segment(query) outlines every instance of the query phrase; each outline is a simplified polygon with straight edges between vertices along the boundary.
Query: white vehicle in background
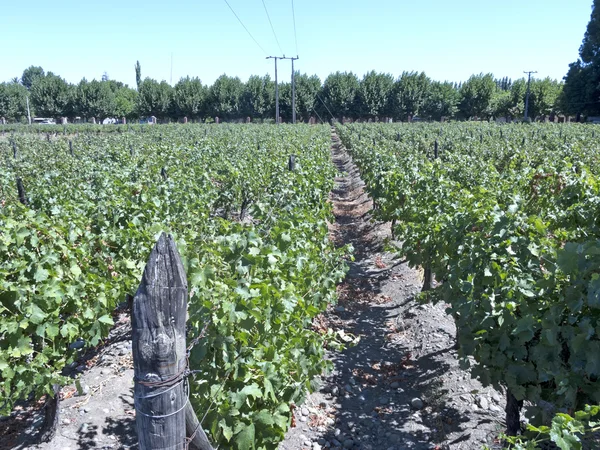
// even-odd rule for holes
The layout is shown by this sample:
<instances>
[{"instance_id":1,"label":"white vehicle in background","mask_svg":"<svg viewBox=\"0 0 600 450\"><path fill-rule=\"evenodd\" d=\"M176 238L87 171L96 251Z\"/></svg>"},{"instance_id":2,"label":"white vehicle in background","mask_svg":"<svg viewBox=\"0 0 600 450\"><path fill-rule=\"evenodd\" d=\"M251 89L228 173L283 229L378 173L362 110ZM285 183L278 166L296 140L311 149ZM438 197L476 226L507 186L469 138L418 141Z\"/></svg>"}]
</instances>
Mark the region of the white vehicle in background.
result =
<instances>
[{"instance_id":1,"label":"white vehicle in background","mask_svg":"<svg viewBox=\"0 0 600 450\"><path fill-rule=\"evenodd\" d=\"M54 119L50 118L34 118L32 121L33 124L50 124L55 125L56 123Z\"/></svg>"}]
</instances>

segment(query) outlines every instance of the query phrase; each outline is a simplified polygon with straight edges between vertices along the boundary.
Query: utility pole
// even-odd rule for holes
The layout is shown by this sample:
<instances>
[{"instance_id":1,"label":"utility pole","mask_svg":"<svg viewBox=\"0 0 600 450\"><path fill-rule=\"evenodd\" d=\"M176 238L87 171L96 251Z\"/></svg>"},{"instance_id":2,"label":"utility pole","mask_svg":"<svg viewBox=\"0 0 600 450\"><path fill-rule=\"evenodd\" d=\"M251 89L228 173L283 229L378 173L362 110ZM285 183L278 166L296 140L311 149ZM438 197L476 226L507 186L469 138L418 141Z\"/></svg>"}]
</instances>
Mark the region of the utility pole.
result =
<instances>
[{"instance_id":1,"label":"utility pole","mask_svg":"<svg viewBox=\"0 0 600 450\"><path fill-rule=\"evenodd\" d=\"M29 125L31 125L31 118L29 102L29 98L30 97L26 96L26 102L28 118Z\"/></svg>"},{"instance_id":2,"label":"utility pole","mask_svg":"<svg viewBox=\"0 0 600 450\"><path fill-rule=\"evenodd\" d=\"M527 120L528 118L528 108L529 104L530 90L531 74L533 73L534 74L538 72L536 71L524 71L524 73L528 74L527 92L526 95L525 106L524 119Z\"/></svg>"},{"instance_id":3,"label":"utility pole","mask_svg":"<svg viewBox=\"0 0 600 450\"><path fill-rule=\"evenodd\" d=\"M293 58L295 57L288 58L291 59L292 74L291 76L292 90L292 123L296 125L296 111L295 100L296 96L295 95L295 76L294 65L294 61L299 59L298 55L297 57Z\"/></svg>"},{"instance_id":4,"label":"utility pole","mask_svg":"<svg viewBox=\"0 0 600 450\"><path fill-rule=\"evenodd\" d=\"M284 54L282 57L272 56L266 57L266 59L275 59L275 90L276 112L276 124L280 125L279 124L279 92L278 87L277 64L277 59L290 59L292 63L292 73L291 77L292 87L292 123L296 123L295 93L295 80L294 65L294 61L299 59L299 57L286 57Z\"/></svg>"},{"instance_id":5,"label":"utility pole","mask_svg":"<svg viewBox=\"0 0 600 450\"><path fill-rule=\"evenodd\" d=\"M286 56L282 57L270 56L265 58L268 59L274 59L275 63L275 97L276 109L275 113L276 117L276 124L279 125L279 93L278 88L277 67L277 59L282 59Z\"/></svg>"}]
</instances>

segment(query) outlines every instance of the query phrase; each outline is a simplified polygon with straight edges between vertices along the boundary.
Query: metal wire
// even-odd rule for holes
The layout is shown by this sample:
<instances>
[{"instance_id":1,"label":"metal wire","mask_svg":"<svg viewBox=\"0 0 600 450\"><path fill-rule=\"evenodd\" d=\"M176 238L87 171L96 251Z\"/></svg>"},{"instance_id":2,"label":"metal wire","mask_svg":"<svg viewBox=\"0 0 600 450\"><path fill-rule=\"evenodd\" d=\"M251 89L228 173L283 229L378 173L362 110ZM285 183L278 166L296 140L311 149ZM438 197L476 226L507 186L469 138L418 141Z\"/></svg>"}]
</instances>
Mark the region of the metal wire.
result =
<instances>
[{"instance_id":1,"label":"metal wire","mask_svg":"<svg viewBox=\"0 0 600 450\"><path fill-rule=\"evenodd\" d=\"M295 11L294 4L294 0L291 0L293 17L293 23L294 35L296 52L297 57L299 55L298 48L297 36L296 29Z\"/></svg>"},{"instance_id":2,"label":"metal wire","mask_svg":"<svg viewBox=\"0 0 600 450\"><path fill-rule=\"evenodd\" d=\"M282 54L284 53L281 47L278 39L276 34L271 20L269 14L264 0L262 0L262 3L266 14L272 31L278 46L281 53Z\"/></svg>"},{"instance_id":3,"label":"metal wire","mask_svg":"<svg viewBox=\"0 0 600 450\"><path fill-rule=\"evenodd\" d=\"M227 0L224 0L227 5L237 19L248 34L256 44L263 52L263 53L267 54L267 53L250 32L232 8Z\"/></svg>"}]
</instances>

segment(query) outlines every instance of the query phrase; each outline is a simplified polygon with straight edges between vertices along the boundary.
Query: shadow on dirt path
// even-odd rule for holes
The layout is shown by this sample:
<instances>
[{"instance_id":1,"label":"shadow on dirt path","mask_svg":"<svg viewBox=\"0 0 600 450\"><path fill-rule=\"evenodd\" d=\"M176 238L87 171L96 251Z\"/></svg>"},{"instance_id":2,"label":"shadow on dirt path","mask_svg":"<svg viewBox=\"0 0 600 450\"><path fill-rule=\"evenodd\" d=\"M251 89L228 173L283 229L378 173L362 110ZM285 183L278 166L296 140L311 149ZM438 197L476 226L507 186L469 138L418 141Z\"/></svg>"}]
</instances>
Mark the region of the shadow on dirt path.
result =
<instances>
[{"instance_id":1,"label":"shadow on dirt path","mask_svg":"<svg viewBox=\"0 0 600 450\"><path fill-rule=\"evenodd\" d=\"M360 343L342 352L329 355L335 367L333 373L322 380L321 388L309 397L305 405L296 410L296 424L279 448L288 450L334 448L374 450L379 449L478 449L484 444L495 446L494 438L502 427L502 395L491 389L483 389L479 383L459 368L454 349L455 324L444 312L444 305L419 304L415 299L422 284L422 274L385 250L385 243L392 237L389 224L379 223L371 219L372 201L366 193L358 169L332 129L331 159L339 172L331 195L336 221L330 228L331 239L339 246L349 244L353 245L355 259L345 280L339 287L339 304L328 311L322 320L331 328L360 336Z\"/></svg>"}]
</instances>

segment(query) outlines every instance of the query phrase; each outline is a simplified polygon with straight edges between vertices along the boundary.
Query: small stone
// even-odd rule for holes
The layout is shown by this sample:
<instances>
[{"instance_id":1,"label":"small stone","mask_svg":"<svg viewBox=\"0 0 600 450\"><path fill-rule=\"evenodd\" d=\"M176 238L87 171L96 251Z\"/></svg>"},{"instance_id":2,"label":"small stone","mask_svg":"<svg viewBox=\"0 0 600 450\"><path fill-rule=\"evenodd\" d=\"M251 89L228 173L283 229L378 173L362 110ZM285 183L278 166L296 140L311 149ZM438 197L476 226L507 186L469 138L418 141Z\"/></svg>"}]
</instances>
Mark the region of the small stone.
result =
<instances>
[{"instance_id":1,"label":"small stone","mask_svg":"<svg viewBox=\"0 0 600 450\"><path fill-rule=\"evenodd\" d=\"M379 404L381 405L385 405L389 403L389 398L387 397L380 397L379 400Z\"/></svg>"},{"instance_id":2,"label":"small stone","mask_svg":"<svg viewBox=\"0 0 600 450\"><path fill-rule=\"evenodd\" d=\"M350 385L355 386L356 386L357 382L355 378L354 377L350 377L349 381Z\"/></svg>"},{"instance_id":3,"label":"small stone","mask_svg":"<svg viewBox=\"0 0 600 450\"><path fill-rule=\"evenodd\" d=\"M84 347L85 345L85 341L81 339L79 339L69 345L69 349L71 350L80 349Z\"/></svg>"},{"instance_id":4,"label":"small stone","mask_svg":"<svg viewBox=\"0 0 600 450\"><path fill-rule=\"evenodd\" d=\"M102 410L104 414L109 414L110 412L111 411L107 408L105 408Z\"/></svg>"},{"instance_id":5,"label":"small stone","mask_svg":"<svg viewBox=\"0 0 600 450\"><path fill-rule=\"evenodd\" d=\"M75 370L80 373L82 373L86 370L86 366L84 365L78 365Z\"/></svg>"},{"instance_id":6,"label":"small stone","mask_svg":"<svg viewBox=\"0 0 600 450\"><path fill-rule=\"evenodd\" d=\"M345 391L348 391L346 392L351 393L352 391L352 386L351 386L348 384L347 383L344 387Z\"/></svg>"},{"instance_id":7,"label":"small stone","mask_svg":"<svg viewBox=\"0 0 600 450\"><path fill-rule=\"evenodd\" d=\"M327 402L323 401L321 401L319 405L322 409L326 409L327 407Z\"/></svg>"},{"instance_id":8,"label":"small stone","mask_svg":"<svg viewBox=\"0 0 600 450\"><path fill-rule=\"evenodd\" d=\"M358 398L360 402L364 402L362 403L366 402L366 399L364 395L360 395Z\"/></svg>"},{"instance_id":9,"label":"small stone","mask_svg":"<svg viewBox=\"0 0 600 450\"><path fill-rule=\"evenodd\" d=\"M419 398L413 398L410 403L412 408L419 410L423 408L424 406L424 405L423 401Z\"/></svg>"},{"instance_id":10,"label":"small stone","mask_svg":"<svg viewBox=\"0 0 600 450\"><path fill-rule=\"evenodd\" d=\"M334 435L335 437L339 437L341 433L341 430L338 428L337 427L334 431Z\"/></svg>"},{"instance_id":11,"label":"small stone","mask_svg":"<svg viewBox=\"0 0 600 450\"><path fill-rule=\"evenodd\" d=\"M79 431L81 433L86 433L88 432L89 426L87 423L83 423L80 428Z\"/></svg>"},{"instance_id":12,"label":"small stone","mask_svg":"<svg viewBox=\"0 0 600 450\"><path fill-rule=\"evenodd\" d=\"M304 440L303 443L304 446L310 448L312 445L311 441L309 440Z\"/></svg>"},{"instance_id":13,"label":"small stone","mask_svg":"<svg viewBox=\"0 0 600 450\"><path fill-rule=\"evenodd\" d=\"M90 391L90 389L89 385L84 385L83 387L82 385L81 394L83 396L88 395Z\"/></svg>"},{"instance_id":14,"label":"small stone","mask_svg":"<svg viewBox=\"0 0 600 450\"><path fill-rule=\"evenodd\" d=\"M482 409L487 410L489 407L489 403L487 399L485 397L481 396L477 399L478 406L479 405Z\"/></svg>"},{"instance_id":15,"label":"small stone","mask_svg":"<svg viewBox=\"0 0 600 450\"><path fill-rule=\"evenodd\" d=\"M308 416L310 413L309 409L306 407L302 407L301 410L301 414L304 416Z\"/></svg>"},{"instance_id":16,"label":"small stone","mask_svg":"<svg viewBox=\"0 0 600 450\"><path fill-rule=\"evenodd\" d=\"M330 441L333 446L336 447L341 447L342 445L337 439L333 439Z\"/></svg>"},{"instance_id":17,"label":"small stone","mask_svg":"<svg viewBox=\"0 0 600 450\"><path fill-rule=\"evenodd\" d=\"M314 445L312 446L313 450L320 450L322 449L321 444L320 444L316 442L312 444Z\"/></svg>"},{"instance_id":18,"label":"small stone","mask_svg":"<svg viewBox=\"0 0 600 450\"><path fill-rule=\"evenodd\" d=\"M305 416L301 416L300 419L301 422L305 422L307 421L307 417Z\"/></svg>"},{"instance_id":19,"label":"small stone","mask_svg":"<svg viewBox=\"0 0 600 450\"><path fill-rule=\"evenodd\" d=\"M400 383L398 382L395 382L391 383L390 387L393 389L398 389L400 387Z\"/></svg>"},{"instance_id":20,"label":"small stone","mask_svg":"<svg viewBox=\"0 0 600 450\"><path fill-rule=\"evenodd\" d=\"M65 418L65 419L62 420L62 424L65 425L70 425L71 422L70 419Z\"/></svg>"},{"instance_id":21,"label":"small stone","mask_svg":"<svg viewBox=\"0 0 600 450\"><path fill-rule=\"evenodd\" d=\"M498 393L494 392L491 396L492 400L497 403L499 404L501 403L501 399Z\"/></svg>"},{"instance_id":22,"label":"small stone","mask_svg":"<svg viewBox=\"0 0 600 450\"><path fill-rule=\"evenodd\" d=\"M344 312L345 310L345 308L343 306L339 305L334 308L336 312Z\"/></svg>"},{"instance_id":23,"label":"small stone","mask_svg":"<svg viewBox=\"0 0 600 450\"><path fill-rule=\"evenodd\" d=\"M111 373L111 370L109 369L102 369L101 372L102 375L107 375Z\"/></svg>"},{"instance_id":24,"label":"small stone","mask_svg":"<svg viewBox=\"0 0 600 450\"><path fill-rule=\"evenodd\" d=\"M327 440L322 437L320 437L317 442L318 442L318 444L322 446L326 445L327 441Z\"/></svg>"},{"instance_id":25,"label":"small stone","mask_svg":"<svg viewBox=\"0 0 600 450\"><path fill-rule=\"evenodd\" d=\"M334 386L331 390L331 394L334 396L338 396L339 394L339 388L336 386Z\"/></svg>"},{"instance_id":26,"label":"small stone","mask_svg":"<svg viewBox=\"0 0 600 450\"><path fill-rule=\"evenodd\" d=\"M353 439L346 439L343 443L343 448L347 449L351 449L354 445L354 443Z\"/></svg>"}]
</instances>

